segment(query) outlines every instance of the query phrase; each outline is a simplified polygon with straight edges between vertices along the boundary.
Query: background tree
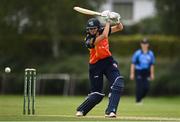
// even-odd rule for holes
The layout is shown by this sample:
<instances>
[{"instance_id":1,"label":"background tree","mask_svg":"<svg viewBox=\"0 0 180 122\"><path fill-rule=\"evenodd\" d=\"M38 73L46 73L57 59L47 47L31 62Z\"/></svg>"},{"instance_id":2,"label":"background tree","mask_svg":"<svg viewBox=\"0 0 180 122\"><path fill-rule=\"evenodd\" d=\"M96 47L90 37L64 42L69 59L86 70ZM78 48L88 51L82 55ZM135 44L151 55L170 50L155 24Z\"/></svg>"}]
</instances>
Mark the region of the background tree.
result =
<instances>
[{"instance_id":1,"label":"background tree","mask_svg":"<svg viewBox=\"0 0 180 122\"><path fill-rule=\"evenodd\" d=\"M180 20L180 1L178 0L156 0L157 13L160 19L160 24L161 22L160 26L162 30L165 34L172 34L179 35L180 33L180 22L179 24Z\"/></svg>"},{"instance_id":2,"label":"background tree","mask_svg":"<svg viewBox=\"0 0 180 122\"><path fill-rule=\"evenodd\" d=\"M47 40L51 41L52 49L52 54L56 59L59 55L59 54L61 47L59 47L62 40L62 38L66 37L66 36L78 34L82 33L83 27L84 24L86 19L82 15L75 13L72 8L76 5L83 6L89 6L87 1L75 0L77 1L65 0L30 0L32 1L26 0L1 0L0 9L0 42L2 51L2 53L7 53L8 49L12 53L8 53L13 55L14 55L17 51L18 55L23 52L20 50L19 46L25 44L30 43L26 41L28 40L33 41L32 37L42 38L40 37L45 36ZM12 51L12 47L13 45L14 51ZM26 36L26 39L22 38ZM6 50L7 52L3 52Z\"/></svg>"}]
</instances>

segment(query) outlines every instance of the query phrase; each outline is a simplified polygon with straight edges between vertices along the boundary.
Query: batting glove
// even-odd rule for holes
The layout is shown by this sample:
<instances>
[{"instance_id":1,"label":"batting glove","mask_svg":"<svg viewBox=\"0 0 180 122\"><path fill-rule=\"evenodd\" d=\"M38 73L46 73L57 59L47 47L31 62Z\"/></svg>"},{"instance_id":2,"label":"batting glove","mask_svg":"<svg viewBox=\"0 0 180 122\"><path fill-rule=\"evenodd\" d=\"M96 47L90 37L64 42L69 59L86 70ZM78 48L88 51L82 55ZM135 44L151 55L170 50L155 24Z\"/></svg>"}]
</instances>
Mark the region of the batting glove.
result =
<instances>
[{"instance_id":1,"label":"batting glove","mask_svg":"<svg viewBox=\"0 0 180 122\"><path fill-rule=\"evenodd\" d=\"M101 15L104 19L106 22L110 22L111 21L110 18L110 11L108 10L104 11L101 13Z\"/></svg>"},{"instance_id":2,"label":"batting glove","mask_svg":"<svg viewBox=\"0 0 180 122\"><path fill-rule=\"evenodd\" d=\"M118 19L122 18L121 17L119 13L114 12L110 12L109 15L110 19L120 18Z\"/></svg>"},{"instance_id":3,"label":"batting glove","mask_svg":"<svg viewBox=\"0 0 180 122\"><path fill-rule=\"evenodd\" d=\"M106 10L102 12L101 15L101 16L105 17L109 17L110 13L110 11L108 10Z\"/></svg>"},{"instance_id":4,"label":"batting glove","mask_svg":"<svg viewBox=\"0 0 180 122\"><path fill-rule=\"evenodd\" d=\"M110 14L110 18L113 24L117 24L120 23L120 19L121 17L119 13L114 12L110 12L109 16Z\"/></svg>"}]
</instances>

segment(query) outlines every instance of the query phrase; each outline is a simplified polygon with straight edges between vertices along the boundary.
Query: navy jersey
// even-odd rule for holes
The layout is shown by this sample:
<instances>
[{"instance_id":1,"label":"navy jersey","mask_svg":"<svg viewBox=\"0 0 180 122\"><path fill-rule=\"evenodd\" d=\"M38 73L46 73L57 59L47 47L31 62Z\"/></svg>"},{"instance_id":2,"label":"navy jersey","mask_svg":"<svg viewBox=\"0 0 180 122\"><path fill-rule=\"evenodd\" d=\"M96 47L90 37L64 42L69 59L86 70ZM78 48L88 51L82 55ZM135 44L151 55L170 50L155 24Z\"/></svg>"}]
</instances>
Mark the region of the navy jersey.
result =
<instances>
[{"instance_id":1,"label":"navy jersey","mask_svg":"<svg viewBox=\"0 0 180 122\"><path fill-rule=\"evenodd\" d=\"M144 52L140 49L138 50L134 53L132 58L132 62L135 66L135 69L138 70L150 69L150 66L154 64L155 63L155 59L154 54L150 49L147 53L142 53Z\"/></svg>"}]
</instances>

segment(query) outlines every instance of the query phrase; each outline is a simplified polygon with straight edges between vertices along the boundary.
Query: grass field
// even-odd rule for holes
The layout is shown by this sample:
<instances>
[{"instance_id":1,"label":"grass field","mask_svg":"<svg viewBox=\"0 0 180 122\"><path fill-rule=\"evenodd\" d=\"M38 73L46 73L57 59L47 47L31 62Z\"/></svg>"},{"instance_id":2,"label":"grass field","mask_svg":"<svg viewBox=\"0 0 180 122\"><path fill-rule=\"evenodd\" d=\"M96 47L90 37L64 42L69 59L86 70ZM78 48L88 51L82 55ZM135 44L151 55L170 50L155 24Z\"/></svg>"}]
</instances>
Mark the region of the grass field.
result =
<instances>
[{"instance_id":1,"label":"grass field","mask_svg":"<svg viewBox=\"0 0 180 122\"><path fill-rule=\"evenodd\" d=\"M21 96L0 96L0 121L84 121L89 121L87 122L94 121L99 121L97 122L106 121L122 121L124 122L131 121L135 122L136 121L146 122L151 121L162 121L160 122L167 121L180 121L180 97L168 97L146 98L143 104L144 105L136 105L134 102L134 98L132 97L122 97L120 105L118 111L118 117L114 119L112 119L104 118L104 111L106 107L107 103L107 98L103 99L104 100L85 117L79 118L75 117L75 112L76 108L84 99L84 97L73 97L51 96L37 96L36 99L36 115L32 116L25 115L22 115L23 106L22 108L23 102L23 97Z\"/></svg>"}]
</instances>

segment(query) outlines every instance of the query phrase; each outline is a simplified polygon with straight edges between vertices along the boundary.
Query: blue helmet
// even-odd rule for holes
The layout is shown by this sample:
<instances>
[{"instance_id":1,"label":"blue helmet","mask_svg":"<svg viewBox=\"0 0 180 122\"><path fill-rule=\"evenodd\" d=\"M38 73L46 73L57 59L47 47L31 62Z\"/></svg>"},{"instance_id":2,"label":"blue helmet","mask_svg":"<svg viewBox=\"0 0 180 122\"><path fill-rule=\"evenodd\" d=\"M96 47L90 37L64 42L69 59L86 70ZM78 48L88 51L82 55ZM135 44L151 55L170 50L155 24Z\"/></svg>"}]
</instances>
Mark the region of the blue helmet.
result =
<instances>
[{"instance_id":1,"label":"blue helmet","mask_svg":"<svg viewBox=\"0 0 180 122\"><path fill-rule=\"evenodd\" d=\"M92 18L88 20L86 27L86 29L93 28L97 27L98 29L102 26L101 25L99 20L95 18Z\"/></svg>"}]
</instances>

